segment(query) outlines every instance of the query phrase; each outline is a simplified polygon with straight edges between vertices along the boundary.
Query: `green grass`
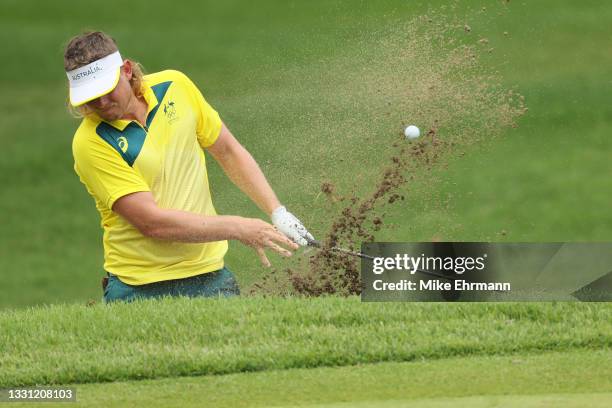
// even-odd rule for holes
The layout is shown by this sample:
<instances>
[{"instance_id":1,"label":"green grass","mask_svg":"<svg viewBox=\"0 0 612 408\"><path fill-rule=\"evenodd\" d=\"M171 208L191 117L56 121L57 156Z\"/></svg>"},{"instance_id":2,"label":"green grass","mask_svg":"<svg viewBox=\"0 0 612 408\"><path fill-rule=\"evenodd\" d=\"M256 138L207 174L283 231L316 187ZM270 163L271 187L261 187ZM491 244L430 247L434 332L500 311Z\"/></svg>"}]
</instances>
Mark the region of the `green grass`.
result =
<instances>
[{"instance_id":1,"label":"green grass","mask_svg":"<svg viewBox=\"0 0 612 408\"><path fill-rule=\"evenodd\" d=\"M368 193L375 185L387 141L399 123L416 117L409 103L390 120L374 108L388 95L369 94L359 74L380 48L383 32L439 6L454 3L443 0L433 2L321 0L307 2L261 1L252 4L240 1L107 1L104 8L77 6L71 1L4 0L0 6L1 55L0 141L2 145L0 208L0 387L39 384L76 384L81 405L103 406L201 406L204 401L216 406L453 407L611 406L612 308L609 304L550 303L484 304L362 304L355 298L294 299L168 300L122 305L84 307L84 301L101 297L102 235L95 206L72 170L71 139L77 124L65 111L66 84L62 64L62 44L86 27L106 30L118 40L122 54L141 61L150 72L172 67L191 76L234 133L255 156L281 199L319 237L326 233L337 209L318 195L321 182L331 180L344 192ZM459 42L473 43L486 37L493 52L482 57L483 66L500 74L502 86L524 94L529 110L517 127L449 159L447 166L419 174L405 189L404 205L386 206L388 226L375 236L380 241L458 240L529 241L611 240L612 216L608 208L612 121L609 43L612 9L600 1L493 2L470 0L440 11L472 26L471 33L457 32ZM264 217L226 178L211 159L209 171L215 204L220 213ZM225 260L245 288L266 273L251 250L233 242ZM406 64L421 75L436 68L428 58L418 56ZM471 134L461 123L447 122L447 130ZM272 261L281 267L295 265L272 255ZM413 89L421 83L418 76L412 83L396 83Z\"/></svg>"},{"instance_id":2,"label":"green grass","mask_svg":"<svg viewBox=\"0 0 612 408\"><path fill-rule=\"evenodd\" d=\"M0 307L17 307L45 303L85 301L100 298L99 279L102 274L101 229L93 203L73 172L70 145L76 123L65 112L65 79L62 67L62 46L69 37L87 27L104 28L116 37L124 54L141 61L149 71L175 67L191 75L234 132L259 161L282 201L305 221L318 237L328 230L334 213L318 195L320 182L331 178L349 192L357 180L362 192L373 188L379 164L377 149L383 133L361 137L371 120L358 120L368 101L357 102L341 96L359 90L359 81L347 85L334 82L353 61L356 67L376 46L375 32L427 12L428 4L391 0L377 2L333 1L290 3L268 0L255 5L239 2L131 2L139 16L114 11L126 6L118 1L109 1L106 8L76 7L69 1L44 2L6 0L0 7L0 35L4 65L0 68L2 89L0 135L4 153L0 166L2 228L0 232ZM612 148L609 73L612 55L601 51L608 47L612 10L601 2L544 1L501 5L476 0L462 3L456 13L473 27L465 42L487 37L494 52L485 56L482 64L500 72L504 86L513 87L526 96L529 112L513 130L454 159L432 179L406 188L407 204L386 208L389 223L395 225L376 234L380 241L414 241L431 239L532 241L549 240L609 240L612 236L612 219L608 207L608 178L612 165L605 154ZM260 217L264 216L230 184L215 164L211 164L210 175L215 205L221 213ZM245 287L265 273L251 250L232 242L226 261ZM478 9L486 3L487 13L463 13L466 8ZM276 257L271 257L277 265L292 266ZM381 120L380 129L396 126ZM417 58L414 67L428 63Z\"/></svg>"},{"instance_id":3,"label":"green grass","mask_svg":"<svg viewBox=\"0 0 612 408\"><path fill-rule=\"evenodd\" d=\"M612 344L612 306L606 303L578 304L565 303L523 304L429 304L395 303L380 304L362 303L356 298L286 299L243 299L199 300L179 299L107 306L100 304L93 307L61 305L0 313L0 387L17 385L81 383L197 375L222 374L279 369L337 366L393 361L408 361L478 355L498 355L544 351L569 351L577 349L608 349Z\"/></svg>"},{"instance_id":4,"label":"green grass","mask_svg":"<svg viewBox=\"0 0 612 408\"><path fill-rule=\"evenodd\" d=\"M435 359L420 359L409 362L392 362L335 367L277 370L219 375L132 381L119 381L111 383L64 384L77 389L77 403L86 406L139 406L158 407L177 405L186 407L206 405L217 407L386 407L535 407L550 406L559 407L608 406L612 400L612 353L609 348L600 350L574 350L536 354L517 350L513 354L500 356L470 356Z\"/></svg>"},{"instance_id":5,"label":"green grass","mask_svg":"<svg viewBox=\"0 0 612 408\"><path fill-rule=\"evenodd\" d=\"M385 363L340 367L242 373L228 375L120 382L101 384L76 384L78 404L92 407L137 405L152 407L175 405L186 407L206 405L220 408L229 407L388 407L508 407L605 407L612 402L611 364L612 355L610 351L581 351L560 353L552 352L539 355L519 354L508 356L482 356L395 363Z\"/></svg>"}]
</instances>

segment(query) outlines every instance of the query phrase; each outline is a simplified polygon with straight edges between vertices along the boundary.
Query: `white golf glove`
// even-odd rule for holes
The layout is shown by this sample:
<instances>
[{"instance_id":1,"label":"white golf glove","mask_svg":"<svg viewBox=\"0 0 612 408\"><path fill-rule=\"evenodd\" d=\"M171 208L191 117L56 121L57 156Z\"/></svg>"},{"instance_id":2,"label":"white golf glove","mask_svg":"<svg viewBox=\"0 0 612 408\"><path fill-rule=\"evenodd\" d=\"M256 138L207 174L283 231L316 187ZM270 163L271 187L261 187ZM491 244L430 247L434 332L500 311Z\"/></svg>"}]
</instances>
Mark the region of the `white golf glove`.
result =
<instances>
[{"instance_id":1,"label":"white golf glove","mask_svg":"<svg viewBox=\"0 0 612 408\"><path fill-rule=\"evenodd\" d=\"M306 246L308 243L307 239L314 240L314 237L309 233L300 220L295 217L292 213L288 212L284 206L280 206L272 212L271 217L272 222L276 228L293 241L302 246Z\"/></svg>"}]
</instances>

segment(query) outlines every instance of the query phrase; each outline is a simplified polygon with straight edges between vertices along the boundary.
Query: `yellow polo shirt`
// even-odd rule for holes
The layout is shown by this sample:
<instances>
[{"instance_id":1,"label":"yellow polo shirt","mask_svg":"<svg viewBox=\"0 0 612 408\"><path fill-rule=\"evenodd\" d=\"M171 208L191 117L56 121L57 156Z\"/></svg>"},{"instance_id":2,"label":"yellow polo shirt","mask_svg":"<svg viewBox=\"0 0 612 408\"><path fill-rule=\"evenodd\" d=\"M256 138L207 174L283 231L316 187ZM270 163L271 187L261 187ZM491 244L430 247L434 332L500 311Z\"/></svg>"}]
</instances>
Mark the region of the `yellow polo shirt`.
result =
<instances>
[{"instance_id":1,"label":"yellow polo shirt","mask_svg":"<svg viewBox=\"0 0 612 408\"><path fill-rule=\"evenodd\" d=\"M227 241L200 243L186 243L157 240L144 236L130 223L112 211L113 204L121 197L134 192L150 191L159 207L186 211L203 215L216 215L211 198L203 149L214 144L221 130L221 121L218 114L206 101L198 89L187 76L177 71L168 70L145 76L143 83L145 99L149 107L145 127L135 121L121 120L106 123L96 116L84 118L74 136L73 143L74 168L80 179L94 199L101 217L105 261L104 268L127 284L138 285L167 280L184 278L217 270L224 266L223 259L228 247Z\"/></svg>"}]
</instances>

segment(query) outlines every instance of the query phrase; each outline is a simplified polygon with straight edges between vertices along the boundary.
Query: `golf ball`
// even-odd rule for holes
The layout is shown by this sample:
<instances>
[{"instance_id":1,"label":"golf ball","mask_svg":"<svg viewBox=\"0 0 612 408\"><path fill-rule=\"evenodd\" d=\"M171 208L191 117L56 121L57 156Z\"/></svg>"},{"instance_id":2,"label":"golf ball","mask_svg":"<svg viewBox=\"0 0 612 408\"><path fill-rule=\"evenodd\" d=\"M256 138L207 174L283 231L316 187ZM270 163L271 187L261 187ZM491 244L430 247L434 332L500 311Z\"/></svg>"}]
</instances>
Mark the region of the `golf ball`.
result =
<instances>
[{"instance_id":1,"label":"golf ball","mask_svg":"<svg viewBox=\"0 0 612 408\"><path fill-rule=\"evenodd\" d=\"M404 133L406 138L409 139L414 139L419 137L420 135L420 131L418 127L413 125L412 125L405 127Z\"/></svg>"}]
</instances>

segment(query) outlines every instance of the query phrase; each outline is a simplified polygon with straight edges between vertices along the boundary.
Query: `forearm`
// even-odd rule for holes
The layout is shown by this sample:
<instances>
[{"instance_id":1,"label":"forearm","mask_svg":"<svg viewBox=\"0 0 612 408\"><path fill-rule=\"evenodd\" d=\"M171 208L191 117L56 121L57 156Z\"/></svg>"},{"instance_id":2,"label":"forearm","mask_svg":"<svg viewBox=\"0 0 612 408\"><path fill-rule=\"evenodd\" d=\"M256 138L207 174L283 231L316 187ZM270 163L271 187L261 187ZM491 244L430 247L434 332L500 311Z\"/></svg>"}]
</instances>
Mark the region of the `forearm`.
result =
<instances>
[{"instance_id":1,"label":"forearm","mask_svg":"<svg viewBox=\"0 0 612 408\"><path fill-rule=\"evenodd\" d=\"M140 230L146 235L155 239L173 241L192 243L199 243L225 240L238 239L240 235L240 228L242 217L232 216L204 216L197 214L178 210L164 209L157 208L155 214L150 217L152 221L140 226Z\"/></svg>"},{"instance_id":2,"label":"forearm","mask_svg":"<svg viewBox=\"0 0 612 408\"><path fill-rule=\"evenodd\" d=\"M226 240L237 240L246 245L255 248L264 265L271 265L264 252L264 248L269 248L284 256L290 256L291 252L278 245L283 244L289 248L296 249L296 245L272 226L260 219L235 216L205 216L195 213L158 207L152 193L148 191L130 193L115 201L112 210L130 223L145 236L155 239L176 242L199 243Z\"/></svg>"},{"instance_id":3,"label":"forearm","mask_svg":"<svg viewBox=\"0 0 612 408\"><path fill-rule=\"evenodd\" d=\"M252 156L247 150L240 146L230 153L226 155L220 164L226 174L234 184L240 188L261 210L270 215L274 209L280 206L280 202L268 182L260 168Z\"/></svg>"}]
</instances>

